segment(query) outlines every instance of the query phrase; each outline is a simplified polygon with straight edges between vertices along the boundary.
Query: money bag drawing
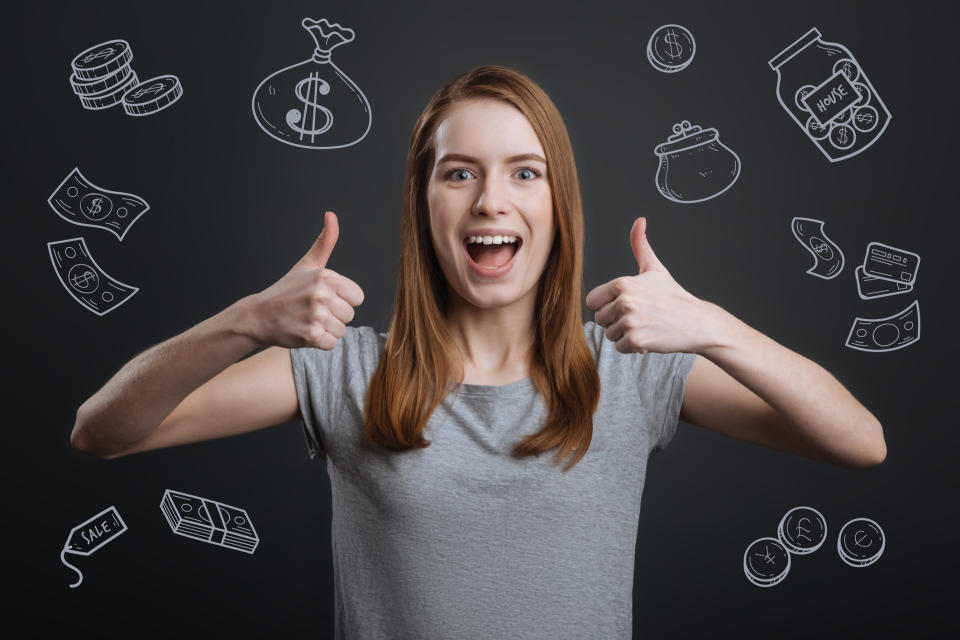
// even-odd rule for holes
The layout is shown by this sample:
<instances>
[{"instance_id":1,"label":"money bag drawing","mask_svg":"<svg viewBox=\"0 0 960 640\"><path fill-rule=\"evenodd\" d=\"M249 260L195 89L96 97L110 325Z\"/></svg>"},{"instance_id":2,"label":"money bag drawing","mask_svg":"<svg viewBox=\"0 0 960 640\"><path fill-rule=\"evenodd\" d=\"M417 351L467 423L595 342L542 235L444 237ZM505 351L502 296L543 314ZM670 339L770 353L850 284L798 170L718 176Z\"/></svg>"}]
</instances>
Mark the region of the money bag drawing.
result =
<instances>
[{"instance_id":1,"label":"money bag drawing","mask_svg":"<svg viewBox=\"0 0 960 640\"><path fill-rule=\"evenodd\" d=\"M663 196L672 201L680 203L697 203L713 198L730 188L740 175L741 163L739 157L728 147L719 141L718 132L715 128L704 129L685 120L672 126L673 134L664 142L653 150L660 160L655 180L658 189Z\"/></svg>"},{"instance_id":2,"label":"money bag drawing","mask_svg":"<svg viewBox=\"0 0 960 640\"><path fill-rule=\"evenodd\" d=\"M304 18L301 24L314 40L316 47L311 58L279 70L263 80L253 94L252 107L254 118L264 132L283 143L306 149L331 149L347 147L360 142L368 133L372 120L370 105L362 90L332 62L331 53L334 48L354 40L355 31L324 19L316 20Z\"/></svg>"}]
</instances>

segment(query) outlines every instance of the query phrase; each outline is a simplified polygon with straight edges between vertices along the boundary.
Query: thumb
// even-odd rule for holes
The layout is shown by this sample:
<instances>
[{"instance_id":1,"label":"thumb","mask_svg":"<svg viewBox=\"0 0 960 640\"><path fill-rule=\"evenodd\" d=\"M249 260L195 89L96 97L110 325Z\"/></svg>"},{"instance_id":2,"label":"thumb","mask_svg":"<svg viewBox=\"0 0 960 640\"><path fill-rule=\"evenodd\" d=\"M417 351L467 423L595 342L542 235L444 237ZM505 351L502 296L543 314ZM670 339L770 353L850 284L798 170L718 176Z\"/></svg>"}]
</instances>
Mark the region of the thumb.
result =
<instances>
[{"instance_id":1,"label":"thumb","mask_svg":"<svg viewBox=\"0 0 960 640\"><path fill-rule=\"evenodd\" d=\"M324 213L324 225L320 234L305 255L297 262L295 266L317 267L321 269L325 268L327 262L338 239L339 233L338 221L336 216L331 210Z\"/></svg>"},{"instance_id":2,"label":"thumb","mask_svg":"<svg viewBox=\"0 0 960 640\"><path fill-rule=\"evenodd\" d=\"M666 269L658 259L648 241L646 235L646 217L639 217L635 222L631 230L630 237L630 243L638 265L640 274L649 271L666 271Z\"/></svg>"}]
</instances>

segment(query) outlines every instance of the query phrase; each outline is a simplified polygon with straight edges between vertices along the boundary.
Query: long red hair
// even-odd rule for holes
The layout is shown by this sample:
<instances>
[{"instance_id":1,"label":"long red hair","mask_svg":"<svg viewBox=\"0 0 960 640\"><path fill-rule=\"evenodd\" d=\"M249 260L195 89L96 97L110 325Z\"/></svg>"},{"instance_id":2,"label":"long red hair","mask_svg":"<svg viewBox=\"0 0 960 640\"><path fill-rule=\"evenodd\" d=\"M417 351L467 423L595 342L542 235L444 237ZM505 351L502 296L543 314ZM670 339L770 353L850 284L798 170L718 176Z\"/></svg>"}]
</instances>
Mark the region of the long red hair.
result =
<instances>
[{"instance_id":1,"label":"long red hair","mask_svg":"<svg viewBox=\"0 0 960 640\"><path fill-rule=\"evenodd\" d=\"M447 285L430 239L427 185L435 160L435 130L453 104L471 98L498 98L520 110L534 128L546 155L554 211L555 239L539 283L535 311L536 338L529 375L549 411L543 428L514 444L512 455L521 458L556 449L556 463L566 456L571 458L563 473L573 467L587 451L593 434L593 415L599 402L600 382L595 362L583 333L581 309L584 224L580 191L572 147L562 116L545 92L528 77L507 67L487 64L455 78L433 96L415 124L410 143L403 194L400 265L396 298L384 352L367 389L364 408L365 438L373 444L397 451L430 446L423 436L428 419L447 393L458 390L463 380L463 362L446 324Z\"/></svg>"}]
</instances>

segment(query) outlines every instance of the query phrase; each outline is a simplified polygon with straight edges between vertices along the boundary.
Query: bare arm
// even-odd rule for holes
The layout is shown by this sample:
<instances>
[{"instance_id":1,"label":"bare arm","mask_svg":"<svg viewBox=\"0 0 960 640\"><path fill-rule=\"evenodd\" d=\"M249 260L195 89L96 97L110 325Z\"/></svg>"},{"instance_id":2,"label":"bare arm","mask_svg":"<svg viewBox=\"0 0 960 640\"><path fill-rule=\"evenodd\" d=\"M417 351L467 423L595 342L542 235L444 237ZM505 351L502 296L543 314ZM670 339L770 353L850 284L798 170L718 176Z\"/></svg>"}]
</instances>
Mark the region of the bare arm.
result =
<instances>
[{"instance_id":1,"label":"bare arm","mask_svg":"<svg viewBox=\"0 0 960 640\"><path fill-rule=\"evenodd\" d=\"M289 350L297 346L333 350L354 315L353 307L362 303L363 293L357 284L325 267L339 233L335 214L329 213L324 229L309 251L284 277L262 292L244 298L188 330L138 354L80 407L70 439L74 447L101 457L111 458L141 451L225 437L291 421L297 417L299 409ZM267 349L238 363L241 357L262 346Z\"/></svg>"},{"instance_id":2,"label":"bare arm","mask_svg":"<svg viewBox=\"0 0 960 640\"><path fill-rule=\"evenodd\" d=\"M840 382L820 365L790 350L747 325L716 305L705 303L703 310L706 325L712 328L716 342L701 351L689 375L680 416L682 420L732 437L848 468L860 468L878 464L885 459L886 449L881 423Z\"/></svg>"},{"instance_id":3,"label":"bare arm","mask_svg":"<svg viewBox=\"0 0 960 640\"><path fill-rule=\"evenodd\" d=\"M259 346L249 329L252 300L245 298L188 330L140 353L129 362L79 408L70 441L75 448L103 457L110 458L146 450L230 436L296 419L298 408L288 349L272 347L242 362L236 362Z\"/></svg>"}]
</instances>

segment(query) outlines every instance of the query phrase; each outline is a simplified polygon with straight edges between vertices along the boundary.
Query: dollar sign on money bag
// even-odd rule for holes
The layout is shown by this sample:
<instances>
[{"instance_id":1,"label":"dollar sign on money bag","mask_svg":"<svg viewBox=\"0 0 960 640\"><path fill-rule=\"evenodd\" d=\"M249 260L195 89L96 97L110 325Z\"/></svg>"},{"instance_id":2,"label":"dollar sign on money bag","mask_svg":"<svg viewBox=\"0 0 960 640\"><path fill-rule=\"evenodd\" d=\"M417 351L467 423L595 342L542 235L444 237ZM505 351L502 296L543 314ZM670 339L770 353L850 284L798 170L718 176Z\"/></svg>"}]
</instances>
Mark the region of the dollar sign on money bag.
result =
<instances>
[{"instance_id":1,"label":"dollar sign on money bag","mask_svg":"<svg viewBox=\"0 0 960 640\"><path fill-rule=\"evenodd\" d=\"M335 47L354 40L354 31L325 19L315 20L303 18L302 25L314 40L316 47L311 58L277 71L262 81L255 91L252 102L253 115L258 125L270 136L289 145L310 149L332 149L350 146L362 140L368 133L372 120L369 102L359 87L332 62L331 52Z\"/></svg>"}]
</instances>

